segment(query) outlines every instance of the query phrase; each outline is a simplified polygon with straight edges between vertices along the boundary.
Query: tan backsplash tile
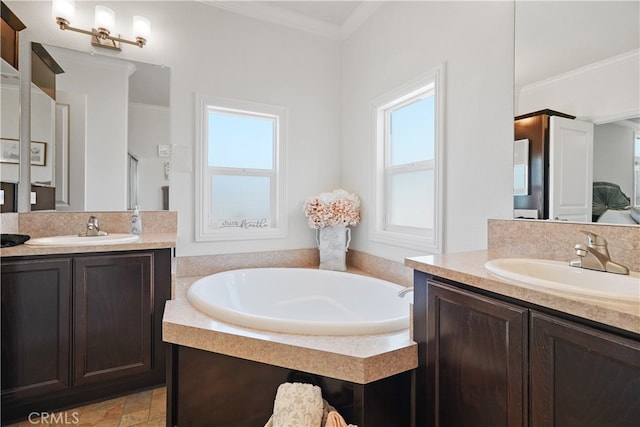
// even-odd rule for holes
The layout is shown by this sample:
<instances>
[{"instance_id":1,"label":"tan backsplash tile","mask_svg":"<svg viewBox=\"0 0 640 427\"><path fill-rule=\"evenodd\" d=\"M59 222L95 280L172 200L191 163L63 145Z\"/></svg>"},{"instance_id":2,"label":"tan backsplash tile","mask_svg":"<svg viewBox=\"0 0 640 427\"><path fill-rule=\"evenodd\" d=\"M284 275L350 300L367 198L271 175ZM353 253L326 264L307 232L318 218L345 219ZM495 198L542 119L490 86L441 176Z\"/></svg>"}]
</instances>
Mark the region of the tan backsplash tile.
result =
<instances>
[{"instance_id":1,"label":"tan backsplash tile","mask_svg":"<svg viewBox=\"0 0 640 427\"><path fill-rule=\"evenodd\" d=\"M244 268L273 267L317 267L319 263L318 253L318 249L302 249L298 250L269 251L265 252L209 255L179 257L177 261L177 266L176 277L204 276L228 270Z\"/></svg>"},{"instance_id":2,"label":"tan backsplash tile","mask_svg":"<svg viewBox=\"0 0 640 427\"><path fill-rule=\"evenodd\" d=\"M586 237L580 230L590 231L603 237L607 240L609 253L612 260L625 266L634 271L640 271L640 226L587 223L573 223L552 221L508 219L506 220L490 219L488 223L488 248L511 254L516 256L567 261L577 258L573 247L578 243L586 243Z\"/></svg>"},{"instance_id":3,"label":"tan backsplash tile","mask_svg":"<svg viewBox=\"0 0 640 427\"><path fill-rule=\"evenodd\" d=\"M8 212L10 213L0 213L0 233L9 233L14 234L19 232L19 213L14 213Z\"/></svg>"},{"instance_id":4,"label":"tan backsplash tile","mask_svg":"<svg viewBox=\"0 0 640 427\"><path fill-rule=\"evenodd\" d=\"M349 250L347 253L347 262L348 266L355 268L375 277L405 286L413 286L413 270L402 263L397 262L382 258L355 250Z\"/></svg>"},{"instance_id":5,"label":"tan backsplash tile","mask_svg":"<svg viewBox=\"0 0 640 427\"><path fill-rule=\"evenodd\" d=\"M108 212L39 212L19 213L19 233L29 234L32 238L61 235L77 234L86 230L86 225L90 216L94 215L99 219L101 229L111 233L130 233L132 211L110 211ZM145 211L141 212L143 228L143 232L156 233L177 232L177 213L170 211Z\"/></svg>"},{"instance_id":6,"label":"tan backsplash tile","mask_svg":"<svg viewBox=\"0 0 640 427\"><path fill-rule=\"evenodd\" d=\"M287 267L318 268L319 262L318 249L310 249L288 250L251 253L208 255L178 257L176 277L182 277L203 276L229 270L244 268ZM388 260L350 249L347 255L347 264L349 268L353 268L369 275L406 286L411 286L413 281L413 270L400 263Z\"/></svg>"}]
</instances>

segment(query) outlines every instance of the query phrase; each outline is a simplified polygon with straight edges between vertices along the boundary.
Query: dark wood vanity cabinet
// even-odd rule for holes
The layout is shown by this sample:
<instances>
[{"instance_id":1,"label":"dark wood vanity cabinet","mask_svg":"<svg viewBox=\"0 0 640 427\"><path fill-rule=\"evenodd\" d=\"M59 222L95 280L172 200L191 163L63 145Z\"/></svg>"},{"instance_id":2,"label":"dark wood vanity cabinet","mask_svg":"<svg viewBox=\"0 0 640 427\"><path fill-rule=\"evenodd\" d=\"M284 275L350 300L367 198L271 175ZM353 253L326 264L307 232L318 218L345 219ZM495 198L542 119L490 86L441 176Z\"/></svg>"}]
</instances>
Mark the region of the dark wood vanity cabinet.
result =
<instances>
[{"instance_id":1,"label":"dark wood vanity cabinet","mask_svg":"<svg viewBox=\"0 0 640 427\"><path fill-rule=\"evenodd\" d=\"M530 349L531 379L530 398L531 426L636 426L640 418L640 343L548 315L532 311L530 317Z\"/></svg>"},{"instance_id":2,"label":"dark wood vanity cabinet","mask_svg":"<svg viewBox=\"0 0 640 427\"><path fill-rule=\"evenodd\" d=\"M6 409L5 402L10 403L15 395L27 398L56 392L68 388L70 381L69 377L71 310L71 258L52 259L2 262L1 285L1 341L2 369L1 373L3 414Z\"/></svg>"},{"instance_id":3,"label":"dark wood vanity cabinet","mask_svg":"<svg viewBox=\"0 0 640 427\"><path fill-rule=\"evenodd\" d=\"M170 298L170 249L63 256L2 259L2 350L2 423L26 417L31 412L50 412L162 384L166 375L166 348L161 339L162 317L165 301Z\"/></svg>"},{"instance_id":4,"label":"dark wood vanity cabinet","mask_svg":"<svg viewBox=\"0 0 640 427\"><path fill-rule=\"evenodd\" d=\"M414 339L418 342L419 366L416 372L416 426L491 426L558 426L567 427L606 426L633 426L640 418L640 339L636 336L623 336L572 320L564 319L561 313L545 313L544 309L478 292L464 285L435 278L420 272L415 272L415 287Z\"/></svg>"}]
</instances>

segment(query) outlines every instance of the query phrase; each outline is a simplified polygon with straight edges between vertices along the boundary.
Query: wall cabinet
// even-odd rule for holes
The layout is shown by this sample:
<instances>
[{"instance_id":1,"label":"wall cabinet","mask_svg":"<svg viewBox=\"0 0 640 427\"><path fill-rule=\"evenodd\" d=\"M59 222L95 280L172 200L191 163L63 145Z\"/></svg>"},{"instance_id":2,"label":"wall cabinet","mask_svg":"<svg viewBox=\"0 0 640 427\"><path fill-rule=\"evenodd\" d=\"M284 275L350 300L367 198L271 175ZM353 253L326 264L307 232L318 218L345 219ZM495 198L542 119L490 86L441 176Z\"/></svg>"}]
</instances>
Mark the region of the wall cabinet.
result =
<instances>
[{"instance_id":1,"label":"wall cabinet","mask_svg":"<svg viewBox=\"0 0 640 427\"><path fill-rule=\"evenodd\" d=\"M516 117L514 125L515 140L529 140L528 151L527 189L514 196L514 216L535 217L541 219L558 219L583 222L591 222L593 160L593 123L574 120L575 117L551 110L544 110ZM538 212L535 216L529 212Z\"/></svg>"},{"instance_id":2,"label":"wall cabinet","mask_svg":"<svg viewBox=\"0 0 640 427\"><path fill-rule=\"evenodd\" d=\"M18 59L19 55L19 32L27 27L24 24L6 5L4 2L0 2L1 20L0 54L3 59L15 69L19 69Z\"/></svg>"},{"instance_id":3,"label":"wall cabinet","mask_svg":"<svg viewBox=\"0 0 640 427\"><path fill-rule=\"evenodd\" d=\"M170 299L170 249L162 250L123 252L51 257L10 258L2 260L2 423L26 417L30 412L50 412L165 383L165 349L161 339L161 323L165 300Z\"/></svg>"},{"instance_id":4,"label":"wall cabinet","mask_svg":"<svg viewBox=\"0 0 640 427\"><path fill-rule=\"evenodd\" d=\"M416 379L416 425L427 426L601 426L605 425L632 426L640 417L640 340L636 337L623 336L572 320L564 319L560 313L545 313L543 309L475 292L460 284L443 281L416 271L415 296L414 335L419 347L419 366Z\"/></svg>"}]
</instances>

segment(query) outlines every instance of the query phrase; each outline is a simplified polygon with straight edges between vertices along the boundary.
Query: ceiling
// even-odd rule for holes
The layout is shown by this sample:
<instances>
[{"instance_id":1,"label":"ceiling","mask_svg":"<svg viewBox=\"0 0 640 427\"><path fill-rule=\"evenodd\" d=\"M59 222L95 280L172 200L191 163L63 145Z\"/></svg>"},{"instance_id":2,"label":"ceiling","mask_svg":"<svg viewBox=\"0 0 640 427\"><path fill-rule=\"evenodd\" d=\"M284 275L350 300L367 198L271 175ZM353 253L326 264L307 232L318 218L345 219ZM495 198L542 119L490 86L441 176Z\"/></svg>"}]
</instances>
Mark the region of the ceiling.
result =
<instances>
[{"instance_id":1,"label":"ceiling","mask_svg":"<svg viewBox=\"0 0 640 427\"><path fill-rule=\"evenodd\" d=\"M617 0L549 1L515 0L515 40L516 86L521 87L640 48L640 0ZM345 40L376 11L384 1L318 0L314 1L298 0L280 1L274 0L232 1L201 0L207 4L255 18L337 40Z\"/></svg>"},{"instance_id":2,"label":"ceiling","mask_svg":"<svg viewBox=\"0 0 640 427\"><path fill-rule=\"evenodd\" d=\"M202 0L202 2L216 7L300 30L337 40L344 40L363 23L380 5L383 1L361 1L339 0L309 1L283 1L269 0L247 1L226 1Z\"/></svg>"},{"instance_id":3,"label":"ceiling","mask_svg":"<svg viewBox=\"0 0 640 427\"><path fill-rule=\"evenodd\" d=\"M640 1L527 1L517 0L515 8L515 58L516 86L520 87L581 68L640 48Z\"/></svg>"}]
</instances>

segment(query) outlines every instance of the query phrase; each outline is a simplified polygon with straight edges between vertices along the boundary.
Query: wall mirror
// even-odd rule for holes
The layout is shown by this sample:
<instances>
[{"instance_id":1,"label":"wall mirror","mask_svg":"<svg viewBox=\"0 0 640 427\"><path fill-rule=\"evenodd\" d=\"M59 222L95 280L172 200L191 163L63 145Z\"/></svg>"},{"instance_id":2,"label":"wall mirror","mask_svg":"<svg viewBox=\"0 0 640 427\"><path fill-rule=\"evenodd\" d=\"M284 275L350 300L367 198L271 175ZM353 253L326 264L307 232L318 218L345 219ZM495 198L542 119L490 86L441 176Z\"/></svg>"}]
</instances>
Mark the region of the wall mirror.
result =
<instances>
[{"instance_id":1,"label":"wall mirror","mask_svg":"<svg viewBox=\"0 0 640 427\"><path fill-rule=\"evenodd\" d=\"M577 119L594 123L593 181L616 184L630 200L629 205L633 205L640 171L634 171L634 142L640 131L639 69L640 57L640 29L636 18L640 15L640 3L632 1L594 1L556 2L515 0L515 115L519 116L539 110L550 109L575 116ZM612 217L611 221L617 223L617 219Z\"/></svg>"},{"instance_id":2,"label":"wall mirror","mask_svg":"<svg viewBox=\"0 0 640 427\"><path fill-rule=\"evenodd\" d=\"M20 100L20 72L13 68L9 63L2 58L0 68L0 105L2 113L0 127L0 173L2 182L11 183L18 183L20 174L20 145L19 141L20 137L20 113L21 109Z\"/></svg>"},{"instance_id":3,"label":"wall mirror","mask_svg":"<svg viewBox=\"0 0 640 427\"><path fill-rule=\"evenodd\" d=\"M56 210L79 211L111 211L131 209L134 204L145 210L157 210L168 209L167 191L168 178L165 172L170 158L160 156L158 147L170 145L169 116L170 68L47 45L43 45L64 71L56 76L56 92L53 142L47 146L50 165L46 177L40 176L43 166L31 164L32 181L42 185L54 185L56 194ZM129 159L132 155L138 159L136 195L131 195Z\"/></svg>"}]
</instances>

